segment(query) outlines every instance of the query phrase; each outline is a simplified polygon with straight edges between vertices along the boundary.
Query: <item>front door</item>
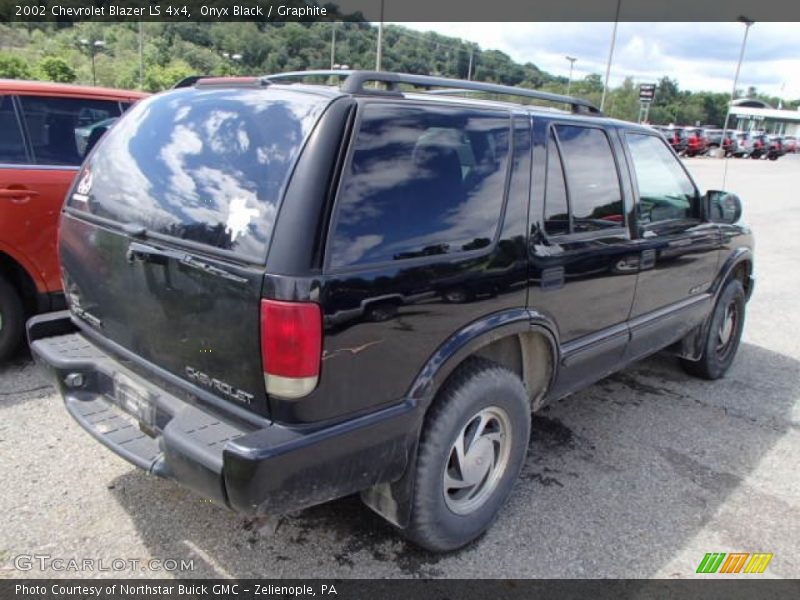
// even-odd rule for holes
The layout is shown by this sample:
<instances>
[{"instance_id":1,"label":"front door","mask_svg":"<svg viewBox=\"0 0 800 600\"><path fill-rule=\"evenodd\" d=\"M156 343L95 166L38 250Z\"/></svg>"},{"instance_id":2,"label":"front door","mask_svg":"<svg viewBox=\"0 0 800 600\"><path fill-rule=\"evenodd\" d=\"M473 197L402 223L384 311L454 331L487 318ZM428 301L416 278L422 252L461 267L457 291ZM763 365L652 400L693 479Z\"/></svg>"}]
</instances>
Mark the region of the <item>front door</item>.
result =
<instances>
[{"instance_id":1,"label":"front door","mask_svg":"<svg viewBox=\"0 0 800 600\"><path fill-rule=\"evenodd\" d=\"M680 338L701 322L708 313L712 299L709 291L717 269L720 240L718 228L714 224L704 221L700 194L681 162L659 135L627 131L624 136L627 155L630 162L636 193L637 246L640 254L640 268L630 323L631 341L628 350L628 358L634 359L652 352Z\"/></svg>"}]
</instances>

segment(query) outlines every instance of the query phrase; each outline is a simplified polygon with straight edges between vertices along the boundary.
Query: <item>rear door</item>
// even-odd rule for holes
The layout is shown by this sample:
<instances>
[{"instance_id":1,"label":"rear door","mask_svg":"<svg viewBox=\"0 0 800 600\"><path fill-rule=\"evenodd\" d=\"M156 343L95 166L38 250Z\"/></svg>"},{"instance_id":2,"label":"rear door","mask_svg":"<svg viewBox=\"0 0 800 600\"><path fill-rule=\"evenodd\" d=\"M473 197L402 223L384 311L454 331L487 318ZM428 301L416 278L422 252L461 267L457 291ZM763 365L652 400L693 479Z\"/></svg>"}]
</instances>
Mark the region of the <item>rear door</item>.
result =
<instances>
[{"instance_id":1,"label":"rear door","mask_svg":"<svg viewBox=\"0 0 800 600\"><path fill-rule=\"evenodd\" d=\"M285 185L303 143L327 101L307 94L259 89L214 88L201 90L189 88L148 98L131 109L101 141L77 179L69 197L60 232L60 249L68 303L84 329L101 343L110 343L137 363L144 361L194 384L224 400L263 414L267 410L260 350L259 305L267 250Z\"/></svg>"},{"instance_id":2,"label":"rear door","mask_svg":"<svg viewBox=\"0 0 800 600\"><path fill-rule=\"evenodd\" d=\"M553 396L563 395L601 377L618 366L628 339L627 319L633 302L638 259L628 225L628 208L632 202L629 183L620 167L625 164L619 160L622 150L616 135L610 135L604 128L581 122L548 123L545 119L534 120L534 135L536 142L530 222L532 226L530 239L531 273L529 304L532 309L544 314L556 324L562 347L561 365Z\"/></svg>"},{"instance_id":3,"label":"rear door","mask_svg":"<svg viewBox=\"0 0 800 600\"><path fill-rule=\"evenodd\" d=\"M703 220L700 194L680 161L658 136L636 131L624 133L626 150L636 191L637 246L640 257L640 268L636 288L636 296L631 314L631 342L628 355L635 357L647 354L679 338L699 323L708 312L710 299L709 291L717 270L720 237L717 226Z\"/></svg>"}]
</instances>

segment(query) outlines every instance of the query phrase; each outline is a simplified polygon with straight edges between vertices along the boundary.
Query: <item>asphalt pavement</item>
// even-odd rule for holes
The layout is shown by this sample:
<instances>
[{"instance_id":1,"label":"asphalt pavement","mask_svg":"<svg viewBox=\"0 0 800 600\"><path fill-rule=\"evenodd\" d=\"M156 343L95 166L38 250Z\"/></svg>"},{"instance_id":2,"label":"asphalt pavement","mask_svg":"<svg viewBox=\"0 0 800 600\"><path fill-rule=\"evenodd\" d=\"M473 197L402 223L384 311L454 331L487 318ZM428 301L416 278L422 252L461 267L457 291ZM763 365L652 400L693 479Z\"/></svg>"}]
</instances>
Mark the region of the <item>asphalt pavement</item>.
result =
<instances>
[{"instance_id":1,"label":"asphalt pavement","mask_svg":"<svg viewBox=\"0 0 800 600\"><path fill-rule=\"evenodd\" d=\"M745 200L745 219L756 232L756 289L748 310L743 342L733 366L724 380L709 383L686 376L671 356L654 356L550 407L535 416L529 455L518 485L494 527L479 541L456 553L442 556L425 553L406 543L355 498L347 498L280 518L265 528L203 500L169 482L142 473L95 442L67 414L48 380L25 352L0 368L0 504L0 578L27 577L459 577L692 577L706 552L768 552L774 555L762 577L800 577L797 552L800 533L800 383L800 235L800 154L775 161L690 159L685 162L702 188L735 191ZM80 573L70 569L69 559L93 559L93 570ZM193 561L193 569L176 569L174 561Z\"/></svg>"}]
</instances>

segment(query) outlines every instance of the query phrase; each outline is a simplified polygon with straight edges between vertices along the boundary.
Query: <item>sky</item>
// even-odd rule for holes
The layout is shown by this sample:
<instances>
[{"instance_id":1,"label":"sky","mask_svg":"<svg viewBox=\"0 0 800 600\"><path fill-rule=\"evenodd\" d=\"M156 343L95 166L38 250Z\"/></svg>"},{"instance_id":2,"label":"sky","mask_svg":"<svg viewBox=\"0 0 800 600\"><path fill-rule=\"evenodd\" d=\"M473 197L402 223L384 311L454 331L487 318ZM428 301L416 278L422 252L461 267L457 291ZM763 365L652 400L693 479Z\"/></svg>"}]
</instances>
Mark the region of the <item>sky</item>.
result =
<instances>
[{"instance_id":1,"label":"sky","mask_svg":"<svg viewBox=\"0 0 800 600\"><path fill-rule=\"evenodd\" d=\"M653 83L665 75L677 80L681 90L731 92L745 27L742 23L653 23L623 22L618 25L616 46L610 76L610 86L619 85L626 76L632 76L637 83ZM532 62L541 69L555 75L569 76L569 66L566 55L578 58L574 65L573 78L579 79L590 73L605 73L614 23L396 23L420 31L431 31L477 43L483 49L495 49L505 52L518 62ZM800 98L800 23L764 23L754 23L750 28L738 85L739 90L754 85L759 91L790 100Z\"/></svg>"}]
</instances>

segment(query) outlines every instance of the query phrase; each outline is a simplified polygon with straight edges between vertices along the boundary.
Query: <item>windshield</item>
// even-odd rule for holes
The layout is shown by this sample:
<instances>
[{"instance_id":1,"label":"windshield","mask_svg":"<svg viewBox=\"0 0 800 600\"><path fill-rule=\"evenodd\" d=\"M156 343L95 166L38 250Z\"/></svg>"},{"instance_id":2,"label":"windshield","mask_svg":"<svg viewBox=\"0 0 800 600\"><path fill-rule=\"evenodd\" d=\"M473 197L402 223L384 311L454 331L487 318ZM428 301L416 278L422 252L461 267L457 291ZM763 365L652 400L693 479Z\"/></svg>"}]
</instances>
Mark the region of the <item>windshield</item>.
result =
<instances>
[{"instance_id":1,"label":"windshield","mask_svg":"<svg viewBox=\"0 0 800 600\"><path fill-rule=\"evenodd\" d=\"M123 223L140 225L148 230L238 253L260 261L265 260L266 250L289 173L307 136L326 104L326 100L317 96L286 90L228 88L201 90L187 88L152 97L139 103L110 130L86 165L68 202L71 207Z\"/></svg>"}]
</instances>

